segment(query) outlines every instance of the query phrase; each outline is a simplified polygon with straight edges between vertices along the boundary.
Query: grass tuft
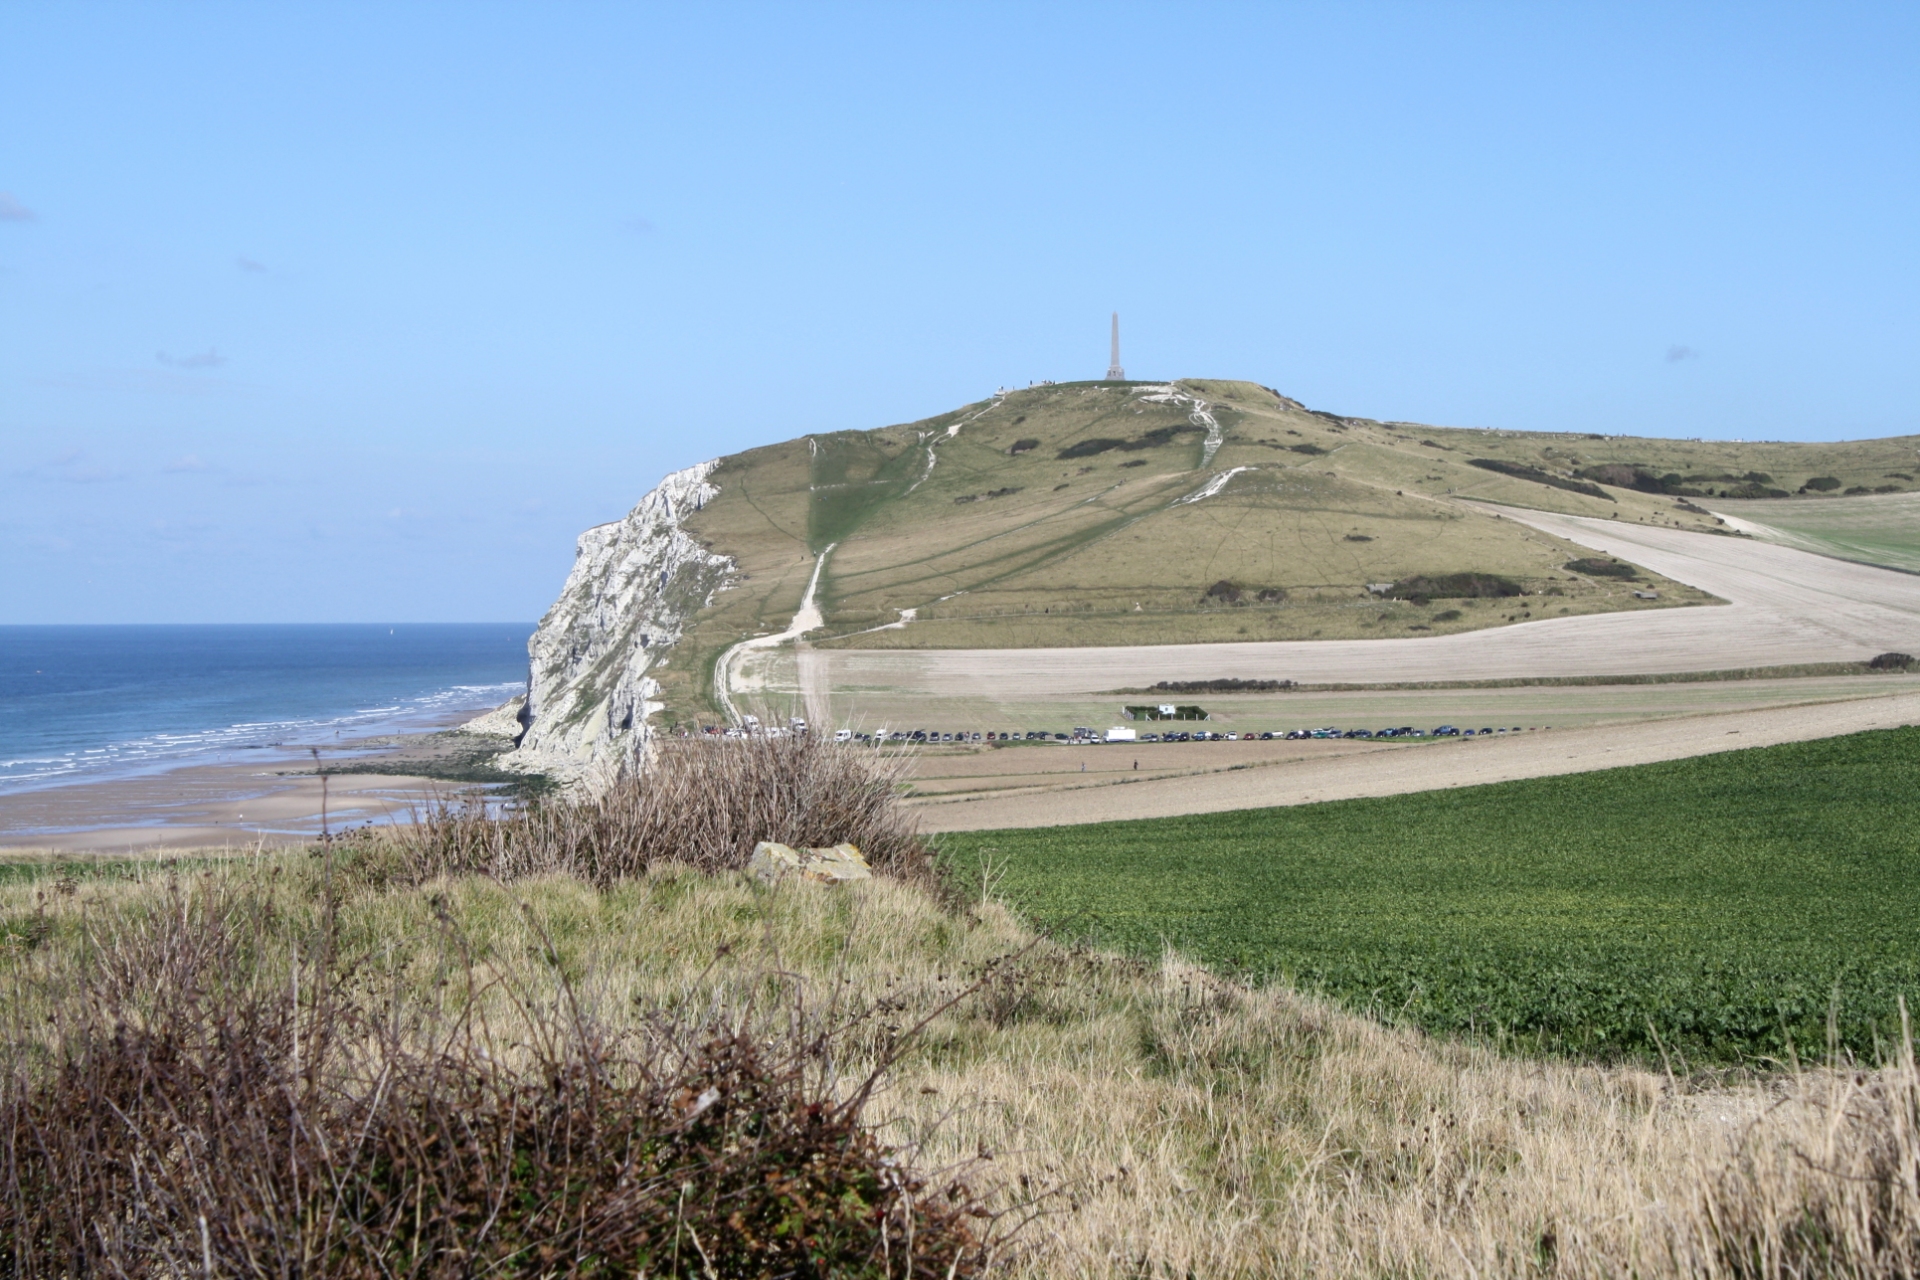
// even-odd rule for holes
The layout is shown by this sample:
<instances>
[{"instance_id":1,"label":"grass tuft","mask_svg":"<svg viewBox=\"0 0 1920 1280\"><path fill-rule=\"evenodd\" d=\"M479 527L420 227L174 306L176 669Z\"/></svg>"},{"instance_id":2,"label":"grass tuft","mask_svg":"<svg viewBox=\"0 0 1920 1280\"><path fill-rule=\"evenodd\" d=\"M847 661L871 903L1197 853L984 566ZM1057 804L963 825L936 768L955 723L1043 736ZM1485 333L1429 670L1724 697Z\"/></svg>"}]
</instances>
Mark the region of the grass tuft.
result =
<instances>
[{"instance_id":1,"label":"grass tuft","mask_svg":"<svg viewBox=\"0 0 1920 1280\"><path fill-rule=\"evenodd\" d=\"M668 863L713 871L742 870L759 840L814 847L852 841L878 871L932 885L934 863L918 837L915 820L896 802L910 759L806 737L704 738L666 742L641 771L621 779L603 794L538 802L504 817L493 816L484 800L455 802L432 811L400 837L400 859L407 877L416 883L436 876L477 872L505 880L559 873L606 885Z\"/></svg>"},{"instance_id":2,"label":"grass tuft","mask_svg":"<svg viewBox=\"0 0 1920 1280\"><path fill-rule=\"evenodd\" d=\"M874 1000L815 1009L799 996L772 1010L752 994L690 1003L642 996L615 1021L599 1018L553 964L559 943L545 922L528 926L537 964L488 973L446 896L431 898L441 937L424 983L389 965L382 974L339 928L331 876L320 922L292 917L277 873L244 873L229 882L179 883L99 915L64 960L38 971L46 1023L28 1022L17 1003L0 1062L0 1273L9 1276L636 1276L950 1277L984 1272L996 1221L955 1167L938 1177L918 1171L915 1151L883 1140L866 1113L908 1038L886 1023L897 1007Z\"/></svg>"}]
</instances>

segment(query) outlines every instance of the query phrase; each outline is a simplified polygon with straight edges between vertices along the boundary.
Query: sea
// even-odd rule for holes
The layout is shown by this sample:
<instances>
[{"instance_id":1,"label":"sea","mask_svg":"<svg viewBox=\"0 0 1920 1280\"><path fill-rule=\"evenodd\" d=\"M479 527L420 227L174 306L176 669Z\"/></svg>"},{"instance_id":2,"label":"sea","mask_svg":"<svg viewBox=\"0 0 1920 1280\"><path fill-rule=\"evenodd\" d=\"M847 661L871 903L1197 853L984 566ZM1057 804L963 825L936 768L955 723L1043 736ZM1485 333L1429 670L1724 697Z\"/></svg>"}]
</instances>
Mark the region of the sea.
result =
<instances>
[{"instance_id":1,"label":"sea","mask_svg":"<svg viewBox=\"0 0 1920 1280\"><path fill-rule=\"evenodd\" d=\"M524 690L532 624L0 626L0 702L9 712L0 743L0 794L153 773L185 765L218 762L250 749L332 745L381 734L426 730L490 709Z\"/></svg>"}]
</instances>

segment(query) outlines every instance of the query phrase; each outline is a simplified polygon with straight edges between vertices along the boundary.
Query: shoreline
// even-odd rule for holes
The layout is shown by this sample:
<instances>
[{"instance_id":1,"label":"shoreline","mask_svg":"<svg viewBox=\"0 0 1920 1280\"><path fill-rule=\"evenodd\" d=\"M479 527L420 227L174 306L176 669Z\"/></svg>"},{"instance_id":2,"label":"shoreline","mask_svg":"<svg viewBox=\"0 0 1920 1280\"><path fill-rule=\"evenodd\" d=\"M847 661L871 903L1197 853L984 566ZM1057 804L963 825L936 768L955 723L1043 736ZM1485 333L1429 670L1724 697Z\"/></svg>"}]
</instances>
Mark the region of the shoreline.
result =
<instances>
[{"instance_id":1,"label":"shoreline","mask_svg":"<svg viewBox=\"0 0 1920 1280\"><path fill-rule=\"evenodd\" d=\"M323 801L329 830L406 821L421 808L455 794L491 785L436 777L437 766L458 765L509 747L508 739L456 731L483 711L464 710L442 716L417 732L373 734L343 741L320 756L326 779L324 790L309 748L292 746L246 750L247 759L187 763L150 773L49 786L0 795L0 850L80 853L131 852L158 850L278 847L308 843L321 833ZM405 771L408 763L420 766L418 774Z\"/></svg>"}]
</instances>

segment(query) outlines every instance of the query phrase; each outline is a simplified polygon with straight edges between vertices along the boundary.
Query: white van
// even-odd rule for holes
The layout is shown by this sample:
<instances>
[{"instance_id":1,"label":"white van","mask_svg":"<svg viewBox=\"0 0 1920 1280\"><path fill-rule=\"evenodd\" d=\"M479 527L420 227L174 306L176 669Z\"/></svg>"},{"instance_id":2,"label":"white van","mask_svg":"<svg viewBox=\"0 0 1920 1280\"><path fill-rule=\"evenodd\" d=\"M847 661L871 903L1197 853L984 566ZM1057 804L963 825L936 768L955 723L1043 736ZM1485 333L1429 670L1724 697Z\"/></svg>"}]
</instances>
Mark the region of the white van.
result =
<instances>
[{"instance_id":1,"label":"white van","mask_svg":"<svg viewBox=\"0 0 1920 1280\"><path fill-rule=\"evenodd\" d=\"M1113 727L1108 730L1105 737L1106 742L1132 742L1137 740L1137 735L1135 729L1122 727Z\"/></svg>"},{"instance_id":2,"label":"white van","mask_svg":"<svg viewBox=\"0 0 1920 1280\"><path fill-rule=\"evenodd\" d=\"M844 744L852 741L854 735L852 730L847 728L843 728L836 731L834 737L834 742Z\"/></svg>"}]
</instances>

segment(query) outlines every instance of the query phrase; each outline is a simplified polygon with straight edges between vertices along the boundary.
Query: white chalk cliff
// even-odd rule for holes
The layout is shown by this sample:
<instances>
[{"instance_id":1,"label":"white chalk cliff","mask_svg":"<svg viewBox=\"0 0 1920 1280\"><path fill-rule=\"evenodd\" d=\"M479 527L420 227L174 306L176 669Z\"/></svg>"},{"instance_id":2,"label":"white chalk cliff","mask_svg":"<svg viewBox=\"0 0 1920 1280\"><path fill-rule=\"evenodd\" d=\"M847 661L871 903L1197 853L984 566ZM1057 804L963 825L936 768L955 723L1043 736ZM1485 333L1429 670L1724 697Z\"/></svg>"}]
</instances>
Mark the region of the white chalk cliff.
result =
<instances>
[{"instance_id":1,"label":"white chalk cliff","mask_svg":"<svg viewBox=\"0 0 1920 1280\"><path fill-rule=\"evenodd\" d=\"M718 494L708 478L718 464L716 459L669 475L621 520L587 530L578 540L575 564L559 597L530 639L528 692L519 717L524 729L514 750L498 761L503 768L545 773L564 783L598 789L642 756L654 732L647 719L657 709L658 683L647 674L680 638L686 622L728 584L735 562L706 550L682 528L682 520Z\"/></svg>"}]
</instances>

